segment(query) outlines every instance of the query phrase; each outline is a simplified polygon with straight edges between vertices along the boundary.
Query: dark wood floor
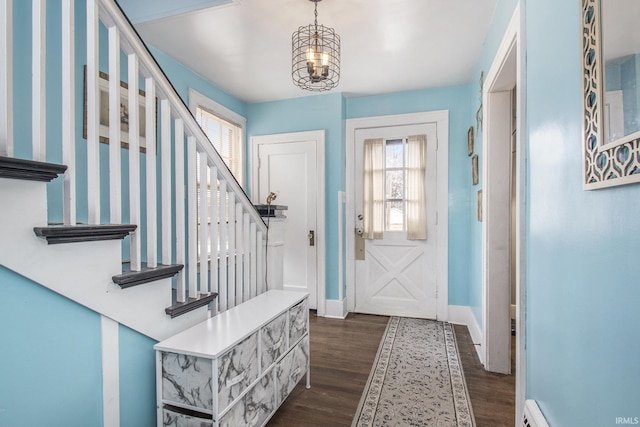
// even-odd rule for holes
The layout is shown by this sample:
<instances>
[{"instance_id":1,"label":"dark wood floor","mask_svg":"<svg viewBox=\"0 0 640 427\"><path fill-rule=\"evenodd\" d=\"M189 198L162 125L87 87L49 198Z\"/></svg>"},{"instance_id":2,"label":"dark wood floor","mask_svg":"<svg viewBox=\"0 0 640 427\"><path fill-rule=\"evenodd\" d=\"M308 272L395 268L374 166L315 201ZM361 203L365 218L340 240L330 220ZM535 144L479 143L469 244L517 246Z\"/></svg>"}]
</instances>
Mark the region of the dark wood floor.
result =
<instances>
[{"instance_id":1,"label":"dark wood floor","mask_svg":"<svg viewBox=\"0 0 640 427\"><path fill-rule=\"evenodd\" d=\"M312 313L310 317L311 357L311 388L307 391L304 380L298 385L270 421L268 426L273 427L315 426L319 427L336 426L350 426L366 383L381 339L388 321L387 317L350 313L346 320L317 317ZM486 373L478 360L466 327L456 326L455 330L466 379L478 427L489 426L514 426L514 403L515 377Z\"/></svg>"},{"instance_id":2,"label":"dark wood floor","mask_svg":"<svg viewBox=\"0 0 640 427\"><path fill-rule=\"evenodd\" d=\"M477 427L497 427L506 426L513 427L515 423L515 375L504 375L486 372L479 360L468 330L466 326L455 325L455 332L468 390L471 400ZM512 336L512 372L515 373L515 340Z\"/></svg>"}]
</instances>

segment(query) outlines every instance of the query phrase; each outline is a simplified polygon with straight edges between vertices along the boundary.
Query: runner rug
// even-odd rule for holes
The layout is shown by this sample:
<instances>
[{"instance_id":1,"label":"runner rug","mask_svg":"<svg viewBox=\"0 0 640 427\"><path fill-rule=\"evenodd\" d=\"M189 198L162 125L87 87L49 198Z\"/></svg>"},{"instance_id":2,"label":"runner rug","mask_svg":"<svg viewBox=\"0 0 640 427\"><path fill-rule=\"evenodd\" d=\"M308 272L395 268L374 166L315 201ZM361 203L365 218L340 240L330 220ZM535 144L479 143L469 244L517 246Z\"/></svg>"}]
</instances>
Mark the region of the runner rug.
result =
<instances>
[{"instance_id":1,"label":"runner rug","mask_svg":"<svg viewBox=\"0 0 640 427\"><path fill-rule=\"evenodd\" d=\"M403 426L474 427L475 423L460 361L452 324L423 319L392 317L389 321L368 380L351 427L390 426Z\"/></svg>"}]
</instances>

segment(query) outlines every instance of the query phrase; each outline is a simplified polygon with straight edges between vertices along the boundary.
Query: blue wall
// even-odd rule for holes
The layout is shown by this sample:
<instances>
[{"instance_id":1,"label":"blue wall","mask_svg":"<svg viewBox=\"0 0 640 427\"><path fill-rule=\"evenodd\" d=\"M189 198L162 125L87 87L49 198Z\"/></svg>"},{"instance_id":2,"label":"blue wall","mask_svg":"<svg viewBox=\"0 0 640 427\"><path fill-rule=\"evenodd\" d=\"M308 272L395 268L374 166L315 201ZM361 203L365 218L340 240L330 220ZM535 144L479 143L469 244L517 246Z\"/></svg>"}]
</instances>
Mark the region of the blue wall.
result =
<instances>
[{"instance_id":1,"label":"blue wall","mask_svg":"<svg viewBox=\"0 0 640 427\"><path fill-rule=\"evenodd\" d=\"M100 316L5 268L0 265L0 281L3 293L3 308L0 312L0 336L3 342L0 358L0 426L102 426L102 377Z\"/></svg>"},{"instance_id":2,"label":"blue wall","mask_svg":"<svg viewBox=\"0 0 640 427\"><path fill-rule=\"evenodd\" d=\"M120 410L120 427L156 426L156 373L155 352L152 347L158 342L122 325L119 325Z\"/></svg>"},{"instance_id":3,"label":"blue wall","mask_svg":"<svg viewBox=\"0 0 640 427\"><path fill-rule=\"evenodd\" d=\"M321 95L248 105L248 136L326 129L326 217L327 241L326 256L326 290L328 299L338 299L337 252L337 192L345 190L345 166L344 119L357 118L448 109L450 114L449 137L449 304L469 305L468 275L469 247L470 202L468 189L470 185L471 172L467 150L467 135L469 111L468 86L452 87L355 98L344 98L339 94Z\"/></svg>"},{"instance_id":4,"label":"blue wall","mask_svg":"<svg viewBox=\"0 0 640 427\"><path fill-rule=\"evenodd\" d=\"M0 355L0 376L2 383L0 390L0 426L101 426L103 421L101 322L99 314L59 295L34 282L0 266L0 281L2 285L4 308L0 313L0 336L5 344ZM120 401L121 426L152 426L156 424L155 357L153 345L157 342L120 324L119 329Z\"/></svg>"},{"instance_id":5,"label":"blue wall","mask_svg":"<svg viewBox=\"0 0 640 427\"><path fill-rule=\"evenodd\" d=\"M640 242L640 187L636 184L593 191L582 190L582 120L580 56L581 15L579 1L536 0L526 2L527 52L528 173L527 226L527 398L537 399L551 426L596 426L615 425L615 417L639 417L640 339L640 312L637 307L640 300L638 249Z\"/></svg>"},{"instance_id":6,"label":"blue wall","mask_svg":"<svg viewBox=\"0 0 640 427\"><path fill-rule=\"evenodd\" d=\"M195 90L212 99L220 104L246 118L247 116L247 105L243 102L225 92L203 77L188 68L154 47L150 47L149 49L163 70L178 93L182 98L187 106L189 102L188 93L190 88Z\"/></svg>"},{"instance_id":7,"label":"blue wall","mask_svg":"<svg viewBox=\"0 0 640 427\"><path fill-rule=\"evenodd\" d=\"M347 119L440 110L445 109L449 110L449 260L449 305L469 305L468 285L469 281L469 230L471 205L475 206L475 198L471 201L468 190L471 185L471 169L470 160L467 154L467 132L469 125L469 103L468 98L469 86L451 87L354 98L347 98Z\"/></svg>"}]
</instances>

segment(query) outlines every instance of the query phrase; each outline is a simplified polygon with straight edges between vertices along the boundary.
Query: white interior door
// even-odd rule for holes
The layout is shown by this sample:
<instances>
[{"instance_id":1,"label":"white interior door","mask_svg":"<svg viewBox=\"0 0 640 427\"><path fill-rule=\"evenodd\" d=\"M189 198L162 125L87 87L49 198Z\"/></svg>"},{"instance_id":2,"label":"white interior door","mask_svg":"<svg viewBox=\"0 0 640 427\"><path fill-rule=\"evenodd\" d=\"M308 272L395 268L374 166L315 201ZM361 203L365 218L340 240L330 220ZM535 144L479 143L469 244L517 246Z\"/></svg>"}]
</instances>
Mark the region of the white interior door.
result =
<instances>
[{"instance_id":1,"label":"white interior door","mask_svg":"<svg viewBox=\"0 0 640 427\"><path fill-rule=\"evenodd\" d=\"M284 290L295 290L309 292L309 308L317 309L317 240L325 236L318 236L316 208L317 202L317 163L316 140L257 144L258 170L257 190L258 198L263 204L270 191L278 195L273 204L289 206L285 212L284 253L283 286Z\"/></svg>"},{"instance_id":2,"label":"white interior door","mask_svg":"<svg viewBox=\"0 0 640 427\"><path fill-rule=\"evenodd\" d=\"M369 138L384 138L388 157L401 143L406 151L406 138L411 135L427 134L426 196L427 200L427 240L407 240L403 210L398 202L385 201L385 226L384 237L380 240L364 240L364 260L355 260L355 308L356 312L386 315L396 315L427 318L437 318L437 165L437 126L435 123L378 128L360 129L356 131L355 142L355 199L356 226L360 223L358 217L363 213L363 141ZM395 197L391 192L391 181L398 179L399 173L390 169L385 171L387 198Z\"/></svg>"}]
</instances>

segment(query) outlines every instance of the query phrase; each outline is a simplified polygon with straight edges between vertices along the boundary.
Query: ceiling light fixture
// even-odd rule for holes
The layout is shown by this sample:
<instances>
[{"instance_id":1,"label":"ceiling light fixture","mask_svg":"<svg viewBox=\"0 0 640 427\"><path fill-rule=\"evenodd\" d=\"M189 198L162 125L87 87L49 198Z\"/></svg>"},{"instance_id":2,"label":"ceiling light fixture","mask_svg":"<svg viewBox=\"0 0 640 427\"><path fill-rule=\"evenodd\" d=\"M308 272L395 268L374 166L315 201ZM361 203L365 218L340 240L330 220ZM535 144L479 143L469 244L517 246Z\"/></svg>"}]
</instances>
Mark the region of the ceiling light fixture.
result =
<instances>
[{"instance_id":1,"label":"ceiling light fixture","mask_svg":"<svg viewBox=\"0 0 640 427\"><path fill-rule=\"evenodd\" d=\"M333 29L317 24L317 3L322 0L309 0L315 3L315 23L300 27L292 36L292 75L294 83L303 89L313 91L327 91L337 86L339 82L340 72L340 37Z\"/></svg>"}]
</instances>

